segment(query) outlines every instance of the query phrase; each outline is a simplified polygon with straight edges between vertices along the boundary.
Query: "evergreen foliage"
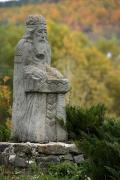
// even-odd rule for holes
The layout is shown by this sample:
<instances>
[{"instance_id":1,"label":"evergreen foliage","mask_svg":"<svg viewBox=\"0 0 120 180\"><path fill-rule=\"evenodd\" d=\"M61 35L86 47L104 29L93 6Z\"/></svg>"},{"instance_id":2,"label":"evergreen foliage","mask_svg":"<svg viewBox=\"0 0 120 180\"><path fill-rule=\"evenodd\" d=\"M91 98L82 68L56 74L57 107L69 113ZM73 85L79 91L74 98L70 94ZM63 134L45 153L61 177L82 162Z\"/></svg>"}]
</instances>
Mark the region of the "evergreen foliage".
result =
<instances>
[{"instance_id":1,"label":"evergreen foliage","mask_svg":"<svg viewBox=\"0 0 120 180\"><path fill-rule=\"evenodd\" d=\"M0 141L8 141L10 137L10 129L4 124L5 125L1 124L0 125Z\"/></svg>"},{"instance_id":2,"label":"evergreen foliage","mask_svg":"<svg viewBox=\"0 0 120 180\"><path fill-rule=\"evenodd\" d=\"M89 107L91 108L84 109L80 107L74 107L68 106L67 109L67 121L66 126L68 130L69 138L76 140L78 145L83 152L87 160L89 166L91 170L87 172L89 177L93 180L116 180L120 179L120 119L113 119L106 117L104 105L100 105Z\"/></svg>"}]
</instances>

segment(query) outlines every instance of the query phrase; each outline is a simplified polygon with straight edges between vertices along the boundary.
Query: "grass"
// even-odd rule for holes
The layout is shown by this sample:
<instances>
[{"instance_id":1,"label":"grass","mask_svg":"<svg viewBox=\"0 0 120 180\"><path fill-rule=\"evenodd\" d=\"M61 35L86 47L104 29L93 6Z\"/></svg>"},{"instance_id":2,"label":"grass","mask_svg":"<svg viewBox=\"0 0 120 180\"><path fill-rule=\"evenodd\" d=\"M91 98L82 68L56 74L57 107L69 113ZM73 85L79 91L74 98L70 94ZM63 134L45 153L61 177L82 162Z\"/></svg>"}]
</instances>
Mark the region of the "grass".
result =
<instances>
[{"instance_id":1,"label":"grass","mask_svg":"<svg viewBox=\"0 0 120 180\"><path fill-rule=\"evenodd\" d=\"M42 169L38 166L35 164L31 164L29 168L24 169L16 168L10 166L8 167L4 166L0 166L0 180L82 180L85 178L81 178L81 171L80 171L78 166L77 165L72 163L73 164L66 162L62 162L64 163L55 164L51 164L46 168L48 169Z\"/></svg>"}]
</instances>

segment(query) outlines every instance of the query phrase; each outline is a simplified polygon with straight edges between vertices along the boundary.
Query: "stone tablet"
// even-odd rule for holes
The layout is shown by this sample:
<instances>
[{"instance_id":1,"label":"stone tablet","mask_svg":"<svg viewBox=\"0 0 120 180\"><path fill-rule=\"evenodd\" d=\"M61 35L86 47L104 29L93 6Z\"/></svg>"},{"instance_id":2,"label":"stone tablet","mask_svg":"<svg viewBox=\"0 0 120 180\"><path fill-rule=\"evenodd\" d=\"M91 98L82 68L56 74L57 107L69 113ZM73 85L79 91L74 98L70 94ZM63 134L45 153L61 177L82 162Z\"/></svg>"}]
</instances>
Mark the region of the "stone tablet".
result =
<instances>
[{"instance_id":1,"label":"stone tablet","mask_svg":"<svg viewBox=\"0 0 120 180\"><path fill-rule=\"evenodd\" d=\"M60 141L62 142L67 140L67 135L64 129L58 123L57 119L63 119L65 122L66 117L65 112L65 94L68 92L69 88L68 80L64 78L62 74L56 69L50 66L51 60L51 51L47 36L46 23L44 16L28 16L26 20L26 32L22 39L18 43L16 50L14 61L13 94L13 100L12 119L13 123L12 136L12 140L20 142L37 142L41 143L52 142L56 142Z\"/></svg>"}]
</instances>

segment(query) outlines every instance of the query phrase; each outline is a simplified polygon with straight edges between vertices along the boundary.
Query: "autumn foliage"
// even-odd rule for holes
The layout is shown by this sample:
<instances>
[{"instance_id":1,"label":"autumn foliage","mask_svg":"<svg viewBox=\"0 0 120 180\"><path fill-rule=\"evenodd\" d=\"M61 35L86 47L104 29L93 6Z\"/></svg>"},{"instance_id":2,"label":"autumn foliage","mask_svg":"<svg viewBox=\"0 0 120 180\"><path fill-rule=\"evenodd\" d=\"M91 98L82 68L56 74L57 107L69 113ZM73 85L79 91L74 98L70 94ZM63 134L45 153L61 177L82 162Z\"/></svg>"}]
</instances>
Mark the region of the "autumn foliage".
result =
<instances>
[{"instance_id":1,"label":"autumn foliage","mask_svg":"<svg viewBox=\"0 0 120 180\"><path fill-rule=\"evenodd\" d=\"M12 99L12 80L14 53L16 44L22 36L25 30L24 27L24 20L28 14L41 14L46 17L48 25L48 34L52 49L52 62L54 66L61 70L70 81L71 85L71 90L68 95L67 100L68 103L76 105L89 106L99 103L104 103L108 108L110 113L116 115L120 114L120 74L120 58L119 51L120 45L118 39L112 36L113 32L117 33L119 28L120 12L120 0L102 0L98 1L94 0L71 0L73 1L63 0L58 3L52 3L30 4L25 6L8 8L0 8L0 58L0 123L3 122L9 126L10 126ZM107 39L110 34L112 35Z\"/></svg>"}]
</instances>

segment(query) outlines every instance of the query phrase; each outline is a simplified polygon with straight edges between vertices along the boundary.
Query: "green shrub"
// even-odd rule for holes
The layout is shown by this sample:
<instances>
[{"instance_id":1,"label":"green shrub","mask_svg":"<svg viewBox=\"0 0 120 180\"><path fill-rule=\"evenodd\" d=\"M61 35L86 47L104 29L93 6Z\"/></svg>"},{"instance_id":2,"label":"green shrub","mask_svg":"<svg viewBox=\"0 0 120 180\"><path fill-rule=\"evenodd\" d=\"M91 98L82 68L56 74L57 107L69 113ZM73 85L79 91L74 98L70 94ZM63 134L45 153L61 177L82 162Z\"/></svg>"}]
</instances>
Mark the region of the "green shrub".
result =
<instances>
[{"instance_id":1,"label":"green shrub","mask_svg":"<svg viewBox=\"0 0 120 180\"><path fill-rule=\"evenodd\" d=\"M68 106L66 111L67 113L67 120L66 127L68 131L69 137L71 139L72 139L76 140L79 147L80 147L84 154L88 162L88 166L90 167L89 171L86 172L89 177L93 180L116 180L120 179L120 119L114 119L106 117L104 105L99 105L84 109L80 107L74 107Z\"/></svg>"},{"instance_id":2,"label":"green shrub","mask_svg":"<svg viewBox=\"0 0 120 180\"><path fill-rule=\"evenodd\" d=\"M10 128L9 130L5 124L0 124L0 141L8 141L10 136Z\"/></svg>"},{"instance_id":3,"label":"green shrub","mask_svg":"<svg viewBox=\"0 0 120 180\"><path fill-rule=\"evenodd\" d=\"M78 166L77 164L66 162L65 162L58 164L54 165L50 165L49 172L49 174L55 177L59 177L60 178L64 177L65 179L65 177L69 179L78 180L87 180L87 176L86 173L88 170L88 164L86 163L84 163Z\"/></svg>"},{"instance_id":4,"label":"green shrub","mask_svg":"<svg viewBox=\"0 0 120 180\"><path fill-rule=\"evenodd\" d=\"M70 177L74 176L77 172L77 166L76 165L65 162L65 163L60 164L56 165L52 165L49 170L50 174L56 176L61 177L65 177L66 176Z\"/></svg>"},{"instance_id":5,"label":"green shrub","mask_svg":"<svg viewBox=\"0 0 120 180\"><path fill-rule=\"evenodd\" d=\"M68 133L69 138L72 139L78 139L83 136L82 135L83 132L89 134L93 134L97 135L98 133L97 131L99 127L101 127L103 123L105 114L105 106L101 104L96 105L98 106L93 106L89 108L84 108L72 106L67 106L66 109L67 119L66 126Z\"/></svg>"},{"instance_id":6,"label":"green shrub","mask_svg":"<svg viewBox=\"0 0 120 180\"><path fill-rule=\"evenodd\" d=\"M34 164L30 167L27 169L20 169L16 168L14 169L10 167L9 168L5 166L0 166L0 179L3 180L8 180L12 179L19 180L26 180L30 179L41 180L70 180L68 179L75 180L88 180L85 172L87 168L86 169L87 165L86 164L82 164L79 166L76 165L76 164L64 162L64 163L57 164L51 165L48 167L47 171L41 168L35 164Z\"/></svg>"}]
</instances>

